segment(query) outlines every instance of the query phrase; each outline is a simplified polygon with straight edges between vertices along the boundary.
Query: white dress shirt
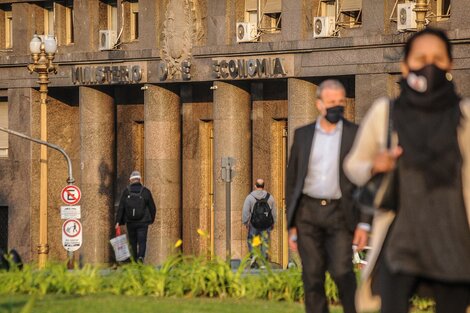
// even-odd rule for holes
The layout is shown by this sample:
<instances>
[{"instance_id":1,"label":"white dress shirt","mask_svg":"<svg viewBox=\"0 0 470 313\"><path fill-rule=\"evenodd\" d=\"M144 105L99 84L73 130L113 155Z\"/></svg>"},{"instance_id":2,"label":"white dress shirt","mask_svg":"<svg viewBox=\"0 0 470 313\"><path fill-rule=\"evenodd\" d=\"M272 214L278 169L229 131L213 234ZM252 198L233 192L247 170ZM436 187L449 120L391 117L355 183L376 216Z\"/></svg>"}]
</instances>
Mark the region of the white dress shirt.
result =
<instances>
[{"instance_id":1,"label":"white dress shirt","mask_svg":"<svg viewBox=\"0 0 470 313\"><path fill-rule=\"evenodd\" d=\"M326 199L340 199L342 195L339 182L340 171L340 151L343 126L343 122L339 121L333 131L327 133L321 126L320 121L322 117L318 117L311 150L308 167L308 172L304 182L303 193L313 198Z\"/></svg>"}]
</instances>

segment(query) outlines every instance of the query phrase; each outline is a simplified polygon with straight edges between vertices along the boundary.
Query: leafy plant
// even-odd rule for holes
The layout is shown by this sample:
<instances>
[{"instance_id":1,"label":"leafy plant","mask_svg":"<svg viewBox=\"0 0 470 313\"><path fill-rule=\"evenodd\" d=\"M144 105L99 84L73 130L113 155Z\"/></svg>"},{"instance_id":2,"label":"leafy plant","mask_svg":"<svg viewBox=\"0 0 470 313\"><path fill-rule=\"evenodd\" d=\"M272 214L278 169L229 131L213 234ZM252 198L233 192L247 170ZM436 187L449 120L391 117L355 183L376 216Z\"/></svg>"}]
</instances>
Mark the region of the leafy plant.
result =
<instances>
[{"instance_id":1,"label":"leafy plant","mask_svg":"<svg viewBox=\"0 0 470 313\"><path fill-rule=\"evenodd\" d=\"M180 253L171 256L159 267L134 263L125 264L113 270L90 265L72 270L67 270L64 264L50 263L45 269L39 270L35 266L27 264L21 269L13 268L8 271L0 271L0 295L26 294L42 296L47 294L66 295L116 295L195 298L199 297L220 298L261 299L278 301L295 302L303 302L304 293L300 268L294 268L278 271L271 268L270 263L263 259L259 250L255 248L254 253L258 259L260 265L264 265L265 269L253 271L248 268L251 260L248 256L243 259L240 266L237 270L232 270L227 262L217 258L212 260L202 257L184 256ZM325 291L329 302L336 305L339 301L338 290L331 277L327 273L325 287ZM411 300L413 306L421 310L432 308L433 302L428 299L415 297Z\"/></svg>"}]
</instances>

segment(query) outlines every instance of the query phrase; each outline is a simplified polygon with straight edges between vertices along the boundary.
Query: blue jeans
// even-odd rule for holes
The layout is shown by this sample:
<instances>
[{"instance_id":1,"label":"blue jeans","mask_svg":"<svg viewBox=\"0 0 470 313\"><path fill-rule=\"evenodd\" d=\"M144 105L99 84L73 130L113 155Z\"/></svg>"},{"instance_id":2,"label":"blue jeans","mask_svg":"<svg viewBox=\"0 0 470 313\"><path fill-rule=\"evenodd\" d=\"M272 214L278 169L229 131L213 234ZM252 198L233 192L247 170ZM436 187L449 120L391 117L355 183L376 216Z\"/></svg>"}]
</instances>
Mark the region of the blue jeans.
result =
<instances>
[{"instance_id":1,"label":"blue jeans","mask_svg":"<svg viewBox=\"0 0 470 313\"><path fill-rule=\"evenodd\" d=\"M267 253L269 245L270 233L271 229L265 230L259 230L250 225L249 228L247 240L249 252L250 252L250 256L253 257L252 253L253 247L252 243L255 236L260 236L261 240L261 245L257 247L259 247L262 255L266 260L268 259L268 255Z\"/></svg>"}]
</instances>

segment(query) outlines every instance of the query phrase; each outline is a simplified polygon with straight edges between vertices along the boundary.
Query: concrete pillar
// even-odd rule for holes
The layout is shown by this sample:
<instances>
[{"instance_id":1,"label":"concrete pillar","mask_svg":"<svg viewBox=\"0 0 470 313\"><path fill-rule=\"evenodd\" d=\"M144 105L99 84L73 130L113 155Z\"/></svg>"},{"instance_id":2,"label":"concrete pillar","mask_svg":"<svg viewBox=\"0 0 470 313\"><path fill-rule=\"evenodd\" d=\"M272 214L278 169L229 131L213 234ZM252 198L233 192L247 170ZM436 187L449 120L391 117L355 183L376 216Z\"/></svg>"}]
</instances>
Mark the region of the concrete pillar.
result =
<instances>
[{"instance_id":1,"label":"concrete pillar","mask_svg":"<svg viewBox=\"0 0 470 313\"><path fill-rule=\"evenodd\" d=\"M13 26L12 30L13 34L13 50L15 55L30 54L29 43L35 33L39 34L43 34L44 30L44 17L43 8L36 4L35 3L24 3L12 3L12 16L14 16Z\"/></svg>"},{"instance_id":2,"label":"concrete pillar","mask_svg":"<svg viewBox=\"0 0 470 313\"><path fill-rule=\"evenodd\" d=\"M395 80L398 78L386 73L387 74L372 74L356 75L355 80L355 122L359 123L365 115L370 107L376 99L386 96L391 97L395 97L398 93L399 87Z\"/></svg>"},{"instance_id":3,"label":"concrete pillar","mask_svg":"<svg viewBox=\"0 0 470 313\"><path fill-rule=\"evenodd\" d=\"M224 259L226 255L226 184L221 178L221 158L226 157L235 157L235 175L231 185L231 246L232 258L243 258L247 251L246 242L246 231L241 223L243 203L252 186L251 177L251 122L250 118L251 108L251 102L248 86L223 82L215 82L213 86L217 88L214 92L214 163L215 217L215 254Z\"/></svg>"},{"instance_id":4,"label":"concrete pillar","mask_svg":"<svg viewBox=\"0 0 470 313\"><path fill-rule=\"evenodd\" d=\"M299 127L313 122L318 115L318 111L315 104L316 98L316 92L317 86L313 83L302 79L292 78L288 78L288 135L289 155L290 153L290 148L293 142L295 129Z\"/></svg>"},{"instance_id":5,"label":"concrete pillar","mask_svg":"<svg viewBox=\"0 0 470 313\"><path fill-rule=\"evenodd\" d=\"M207 8L208 12L207 21L208 28L207 39L207 45L223 45L228 43L227 32L226 26L228 26L227 19L227 1L213 0L207 0ZM235 24L233 24L232 28L235 28Z\"/></svg>"},{"instance_id":6,"label":"concrete pillar","mask_svg":"<svg viewBox=\"0 0 470 313\"><path fill-rule=\"evenodd\" d=\"M89 87L79 87L80 127L81 149L81 182L82 198L81 203L83 231L83 244L81 250L86 263L102 263L110 260L110 250L109 239L113 236L114 218L114 193L115 167L115 130L116 110L113 97L110 92L100 89Z\"/></svg>"},{"instance_id":7,"label":"concrete pillar","mask_svg":"<svg viewBox=\"0 0 470 313\"><path fill-rule=\"evenodd\" d=\"M368 34L378 34L389 33L391 24L389 20L390 15L393 5L390 1L386 0L382 1L370 0L363 0L362 9L362 28L364 29L364 33Z\"/></svg>"},{"instance_id":8,"label":"concrete pillar","mask_svg":"<svg viewBox=\"0 0 470 313\"><path fill-rule=\"evenodd\" d=\"M99 41L100 20L102 21L104 17L100 19L100 14L99 10L100 2L99 0L89 0L85 1L74 1L74 8L75 22L74 27L83 31L75 32L75 46L79 48L82 51L96 51L98 47Z\"/></svg>"},{"instance_id":9,"label":"concrete pillar","mask_svg":"<svg viewBox=\"0 0 470 313\"><path fill-rule=\"evenodd\" d=\"M283 40L290 41L296 40L300 40L304 39L304 35L306 32L305 14L304 1L282 1L282 28L281 32Z\"/></svg>"},{"instance_id":10,"label":"concrete pillar","mask_svg":"<svg viewBox=\"0 0 470 313\"><path fill-rule=\"evenodd\" d=\"M152 192L157 208L157 216L155 222L150 229L147 244L147 255L146 260L150 263L162 263L174 250L174 243L181 238L181 102L178 90L148 84L144 97L144 117L145 137L144 141L145 151L145 184Z\"/></svg>"},{"instance_id":11,"label":"concrete pillar","mask_svg":"<svg viewBox=\"0 0 470 313\"><path fill-rule=\"evenodd\" d=\"M38 259L37 246L39 242L39 185L40 153L40 145L15 136L9 135L9 142L8 159L3 160L2 165L10 159L9 165L1 168L0 173L5 182L9 181L9 185L0 190L1 197L8 206L9 213L8 228L8 249L17 249L24 262L31 262ZM14 88L8 90L8 105L9 123L8 128L39 139L40 131L39 117L40 113L40 96L37 90L30 88Z\"/></svg>"}]
</instances>

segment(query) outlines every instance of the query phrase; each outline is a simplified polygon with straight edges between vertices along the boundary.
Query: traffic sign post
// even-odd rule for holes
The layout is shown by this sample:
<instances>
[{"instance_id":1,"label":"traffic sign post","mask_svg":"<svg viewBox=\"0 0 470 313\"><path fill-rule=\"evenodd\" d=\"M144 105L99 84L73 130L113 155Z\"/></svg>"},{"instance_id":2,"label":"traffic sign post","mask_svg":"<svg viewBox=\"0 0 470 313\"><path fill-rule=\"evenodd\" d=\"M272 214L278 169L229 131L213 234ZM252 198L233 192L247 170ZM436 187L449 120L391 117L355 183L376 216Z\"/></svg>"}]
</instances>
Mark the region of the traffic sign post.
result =
<instances>
[{"instance_id":1,"label":"traffic sign post","mask_svg":"<svg viewBox=\"0 0 470 313\"><path fill-rule=\"evenodd\" d=\"M77 186L70 184L62 189L61 194L61 199L67 206L61 206L61 218L66 220L63 225L62 230L62 241L64 249L67 251L68 257L68 262L67 266L69 269L73 269L74 257L74 252L80 248L82 244L82 226L79 220L81 217L81 207L77 204L81 199L81 191Z\"/></svg>"},{"instance_id":2,"label":"traffic sign post","mask_svg":"<svg viewBox=\"0 0 470 313\"><path fill-rule=\"evenodd\" d=\"M228 263L230 264L231 256L231 184L232 180L235 175L233 168L235 165L235 159L232 157L223 157L221 161L222 169L222 179L226 184L226 258Z\"/></svg>"},{"instance_id":3,"label":"traffic sign post","mask_svg":"<svg viewBox=\"0 0 470 313\"><path fill-rule=\"evenodd\" d=\"M62 228L62 242L64 249L68 251L68 252L72 252L77 250L81 247L82 243L82 226L79 220L75 219L69 219L64 222Z\"/></svg>"}]
</instances>

